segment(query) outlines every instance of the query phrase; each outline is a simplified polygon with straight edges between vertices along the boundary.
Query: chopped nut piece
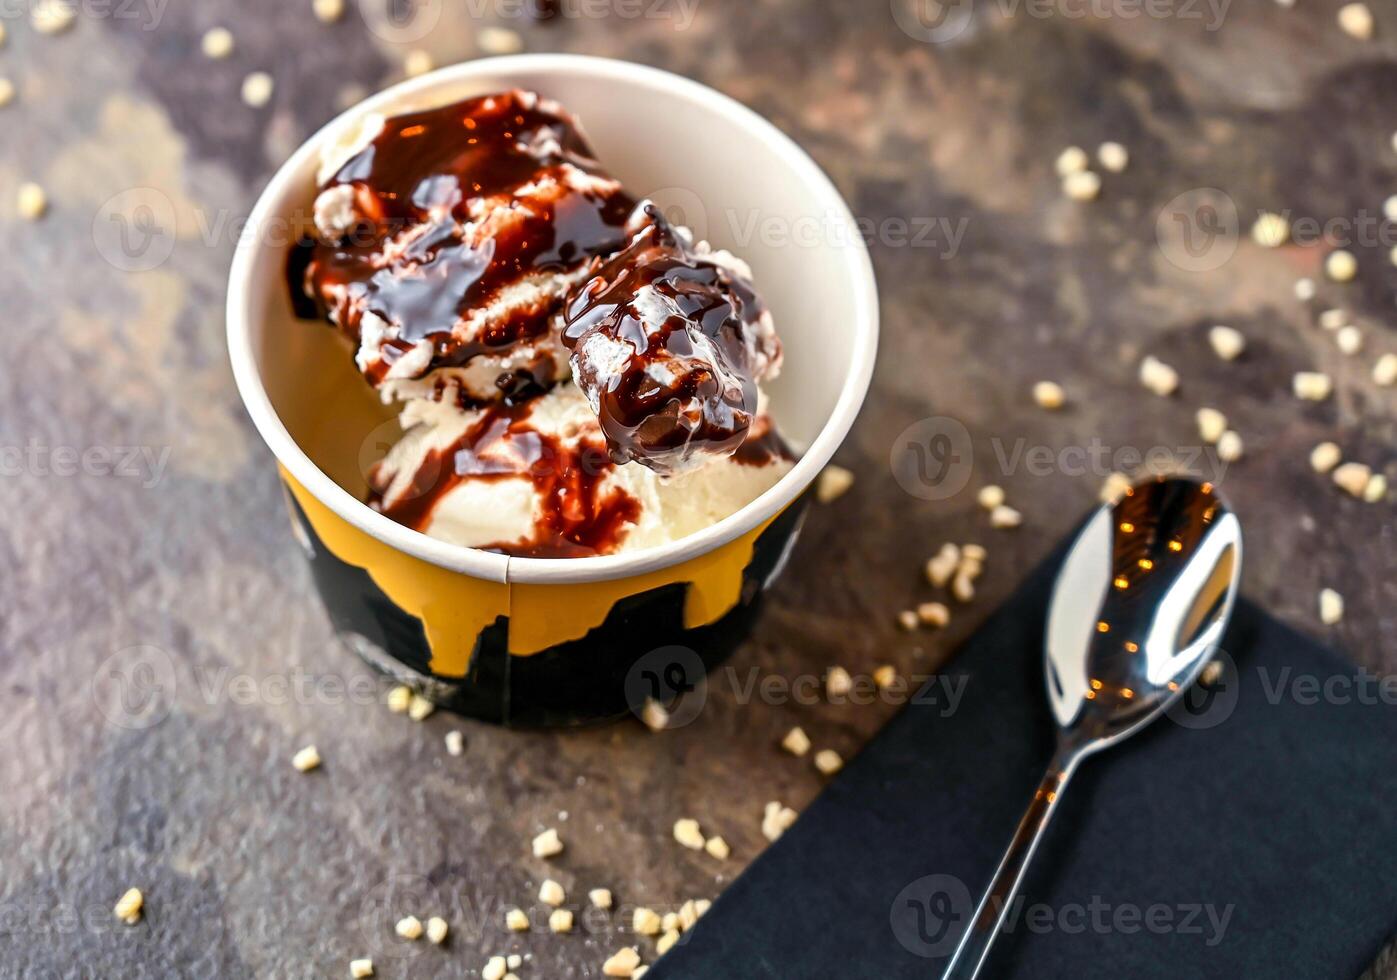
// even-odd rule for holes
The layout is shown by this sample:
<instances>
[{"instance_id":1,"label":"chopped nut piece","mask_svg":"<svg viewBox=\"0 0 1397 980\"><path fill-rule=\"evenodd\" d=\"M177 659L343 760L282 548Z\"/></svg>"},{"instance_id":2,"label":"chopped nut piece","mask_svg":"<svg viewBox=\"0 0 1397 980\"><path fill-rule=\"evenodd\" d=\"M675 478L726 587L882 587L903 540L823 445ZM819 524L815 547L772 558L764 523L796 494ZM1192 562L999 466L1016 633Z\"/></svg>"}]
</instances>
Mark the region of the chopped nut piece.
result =
<instances>
[{"instance_id":1,"label":"chopped nut piece","mask_svg":"<svg viewBox=\"0 0 1397 980\"><path fill-rule=\"evenodd\" d=\"M532 850L535 857L544 858L555 856L563 851L564 847L555 828L549 828L535 837L532 842Z\"/></svg>"},{"instance_id":2,"label":"chopped nut piece","mask_svg":"<svg viewBox=\"0 0 1397 980\"><path fill-rule=\"evenodd\" d=\"M1218 325L1211 328L1209 332L1209 341L1214 351L1219 358L1228 361L1234 360L1244 351L1246 344L1244 335L1240 331L1228 326Z\"/></svg>"},{"instance_id":3,"label":"chopped nut piece","mask_svg":"<svg viewBox=\"0 0 1397 980\"><path fill-rule=\"evenodd\" d=\"M938 602L926 602L918 605L916 612L919 620L922 624L938 628L946 626L949 622L950 616L949 609L945 604Z\"/></svg>"},{"instance_id":4,"label":"chopped nut piece","mask_svg":"<svg viewBox=\"0 0 1397 980\"><path fill-rule=\"evenodd\" d=\"M16 90L14 85L8 78L0 77L0 108L9 105L14 99Z\"/></svg>"},{"instance_id":5,"label":"chopped nut piece","mask_svg":"<svg viewBox=\"0 0 1397 980\"><path fill-rule=\"evenodd\" d=\"M963 559L968 562L972 562L983 563L987 558L987 550L984 546L973 543L969 543L964 545L961 550Z\"/></svg>"},{"instance_id":6,"label":"chopped nut piece","mask_svg":"<svg viewBox=\"0 0 1397 980\"><path fill-rule=\"evenodd\" d=\"M634 969L631 975L632 980L640 980L649 970L649 965L640 965Z\"/></svg>"},{"instance_id":7,"label":"chopped nut piece","mask_svg":"<svg viewBox=\"0 0 1397 980\"><path fill-rule=\"evenodd\" d=\"M421 722L431 715L435 709L434 703L419 694L414 694L410 700L407 712L410 719L417 722Z\"/></svg>"},{"instance_id":8,"label":"chopped nut piece","mask_svg":"<svg viewBox=\"0 0 1397 980\"><path fill-rule=\"evenodd\" d=\"M1062 182L1063 190L1067 197L1075 201L1090 201L1098 197L1101 189L1101 178L1093 171L1083 171L1067 175Z\"/></svg>"},{"instance_id":9,"label":"chopped nut piece","mask_svg":"<svg viewBox=\"0 0 1397 980\"><path fill-rule=\"evenodd\" d=\"M1057 410L1065 404L1065 394L1060 385L1051 381L1039 381L1033 387L1033 398L1038 405L1047 410Z\"/></svg>"},{"instance_id":10,"label":"chopped nut piece","mask_svg":"<svg viewBox=\"0 0 1397 980\"><path fill-rule=\"evenodd\" d=\"M1293 287L1295 298L1303 302L1306 302L1314 298L1316 291L1314 280L1305 276L1296 280Z\"/></svg>"},{"instance_id":11,"label":"chopped nut piece","mask_svg":"<svg viewBox=\"0 0 1397 980\"><path fill-rule=\"evenodd\" d=\"M1219 410L1208 407L1197 409L1196 418L1200 437L1205 443L1214 444L1221 438L1227 427L1227 421L1225 415Z\"/></svg>"},{"instance_id":12,"label":"chopped nut piece","mask_svg":"<svg viewBox=\"0 0 1397 980\"><path fill-rule=\"evenodd\" d=\"M54 35L64 32L72 27L77 15L76 3L71 0L38 0L32 5L30 15L31 25L39 34Z\"/></svg>"},{"instance_id":13,"label":"chopped nut piece","mask_svg":"<svg viewBox=\"0 0 1397 980\"><path fill-rule=\"evenodd\" d=\"M1355 497L1361 497L1366 490L1372 474L1370 467L1365 464L1357 462L1344 463L1333 470L1332 477L1335 484Z\"/></svg>"},{"instance_id":14,"label":"chopped nut piece","mask_svg":"<svg viewBox=\"0 0 1397 980\"><path fill-rule=\"evenodd\" d=\"M897 680L897 673L895 668L891 665L881 665L873 671L872 678L876 686L880 689L886 689L894 684Z\"/></svg>"},{"instance_id":15,"label":"chopped nut piece","mask_svg":"<svg viewBox=\"0 0 1397 980\"><path fill-rule=\"evenodd\" d=\"M1342 353L1352 356L1358 353L1362 349L1364 337L1361 331L1358 327L1350 325L1340 329L1335 336L1336 345Z\"/></svg>"},{"instance_id":16,"label":"chopped nut piece","mask_svg":"<svg viewBox=\"0 0 1397 980\"><path fill-rule=\"evenodd\" d=\"M944 586L954 574L960 563L960 550L955 544L945 543L935 557L928 560L926 567L926 575L931 584L939 588ZM998 507L1002 501L993 505ZM993 510L992 506L987 508Z\"/></svg>"},{"instance_id":17,"label":"chopped nut piece","mask_svg":"<svg viewBox=\"0 0 1397 980\"><path fill-rule=\"evenodd\" d=\"M673 834L675 840L685 847L694 850L702 850L705 843L704 837L696 820L689 818L681 818L674 823Z\"/></svg>"},{"instance_id":18,"label":"chopped nut piece","mask_svg":"<svg viewBox=\"0 0 1397 980\"><path fill-rule=\"evenodd\" d=\"M1325 625L1334 625L1342 620L1344 611L1344 601L1342 595L1330 588L1323 588L1319 594L1320 621Z\"/></svg>"},{"instance_id":19,"label":"chopped nut piece","mask_svg":"<svg viewBox=\"0 0 1397 980\"><path fill-rule=\"evenodd\" d=\"M905 631L912 631L916 629L918 625L918 619L914 610L902 610L897 615L897 621L900 627Z\"/></svg>"},{"instance_id":20,"label":"chopped nut piece","mask_svg":"<svg viewBox=\"0 0 1397 980\"><path fill-rule=\"evenodd\" d=\"M708 839L705 843L705 850L711 856L719 860L726 860L730 855L730 848L726 841L720 836L716 836Z\"/></svg>"},{"instance_id":21,"label":"chopped nut piece","mask_svg":"<svg viewBox=\"0 0 1397 980\"><path fill-rule=\"evenodd\" d=\"M794 823L798 816L796 812L776 801L771 801L766 804L761 828L764 836L770 841L775 841Z\"/></svg>"},{"instance_id":22,"label":"chopped nut piece","mask_svg":"<svg viewBox=\"0 0 1397 980\"><path fill-rule=\"evenodd\" d=\"M437 945L444 943L448 935L449 929L448 923L442 918L438 916L432 916L426 924L426 934L430 942Z\"/></svg>"},{"instance_id":23,"label":"chopped nut piece","mask_svg":"<svg viewBox=\"0 0 1397 980\"><path fill-rule=\"evenodd\" d=\"M1267 248L1277 248L1284 244L1289 238L1290 228L1288 220L1282 215L1269 212L1261 212L1251 228L1251 236L1258 245Z\"/></svg>"},{"instance_id":24,"label":"chopped nut piece","mask_svg":"<svg viewBox=\"0 0 1397 980\"><path fill-rule=\"evenodd\" d=\"M849 470L834 464L829 464L821 472L817 482L816 493L817 500L824 505L839 498L851 488L855 479L854 474Z\"/></svg>"},{"instance_id":25,"label":"chopped nut piece","mask_svg":"<svg viewBox=\"0 0 1397 980\"><path fill-rule=\"evenodd\" d=\"M640 966L640 958L638 953L633 947L626 947L619 950L604 962L602 970L605 976L614 977L633 977L636 968Z\"/></svg>"},{"instance_id":26,"label":"chopped nut piece","mask_svg":"<svg viewBox=\"0 0 1397 980\"><path fill-rule=\"evenodd\" d=\"M843 766L843 761L839 754L833 750L826 749L815 753L814 762L816 767L822 774L832 775L838 772Z\"/></svg>"},{"instance_id":27,"label":"chopped nut piece","mask_svg":"<svg viewBox=\"0 0 1397 980\"><path fill-rule=\"evenodd\" d=\"M522 51L524 46L522 37L515 31L509 29L494 27L487 27L479 32L476 39L477 45L483 53L495 55L510 54Z\"/></svg>"},{"instance_id":28,"label":"chopped nut piece","mask_svg":"<svg viewBox=\"0 0 1397 980\"><path fill-rule=\"evenodd\" d=\"M546 879L541 885L538 894L539 900L548 905L556 907L562 904L566 897L563 887L553 879Z\"/></svg>"},{"instance_id":29,"label":"chopped nut piece","mask_svg":"<svg viewBox=\"0 0 1397 980\"><path fill-rule=\"evenodd\" d=\"M404 60L404 71L406 76L410 78L423 75L433 70L434 64L432 57L428 52L420 49L415 49L408 52Z\"/></svg>"},{"instance_id":30,"label":"chopped nut piece","mask_svg":"<svg viewBox=\"0 0 1397 980\"><path fill-rule=\"evenodd\" d=\"M17 196L17 209L20 216L28 220L36 220L44 215L47 209L48 203L46 194L42 187L36 183L28 182L19 185Z\"/></svg>"},{"instance_id":31,"label":"chopped nut piece","mask_svg":"<svg viewBox=\"0 0 1397 980\"><path fill-rule=\"evenodd\" d=\"M1175 369L1152 356L1147 356L1141 361L1139 376L1141 383L1148 389L1159 396L1166 397L1170 395L1177 389L1179 381L1178 373Z\"/></svg>"},{"instance_id":32,"label":"chopped nut piece","mask_svg":"<svg viewBox=\"0 0 1397 980\"><path fill-rule=\"evenodd\" d=\"M1328 375L1321 372L1297 372L1293 379L1293 390L1296 397L1303 400L1316 401L1322 401L1329 397L1332 391L1332 380Z\"/></svg>"},{"instance_id":33,"label":"chopped nut piece","mask_svg":"<svg viewBox=\"0 0 1397 980\"><path fill-rule=\"evenodd\" d=\"M267 105L273 94L275 85L274 80L270 74L262 71L256 71L249 74L244 78L241 89L241 97L245 104L252 108L261 108Z\"/></svg>"},{"instance_id":34,"label":"chopped nut piece","mask_svg":"<svg viewBox=\"0 0 1397 980\"><path fill-rule=\"evenodd\" d=\"M423 933L423 925L415 916L409 915L399 920L395 926L395 931L400 937L410 940L417 940Z\"/></svg>"},{"instance_id":35,"label":"chopped nut piece","mask_svg":"<svg viewBox=\"0 0 1397 980\"><path fill-rule=\"evenodd\" d=\"M641 714L642 721L652 732L658 732L667 729L670 721L670 714L664 706L652 698L647 698Z\"/></svg>"},{"instance_id":36,"label":"chopped nut piece","mask_svg":"<svg viewBox=\"0 0 1397 980\"><path fill-rule=\"evenodd\" d=\"M1372 378L1375 383L1381 386L1392 386L1397 383L1397 354L1388 353L1381 356L1375 364L1372 373Z\"/></svg>"},{"instance_id":37,"label":"chopped nut piece","mask_svg":"<svg viewBox=\"0 0 1397 980\"><path fill-rule=\"evenodd\" d=\"M130 926L140 920L143 908L143 894L140 889L134 887L127 890L121 897L114 907L114 916Z\"/></svg>"},{"instance_id":38,"label":"chopped nut piece","mask_svg":"<svg viewBox=\"0 0 1397 980\"><path fill-rule=\"evenodd\" d=\"M1326 330L1333 331L1340 329L1347 321L1347 311L1338 308L1326 309L1321 313L1318 319L1321 327Z\"/></svg>"},{"instance_id":39,"label":"chopped nut piece","mask_svg":"<svg viewBox=\"0 0 1397 980\"><path fill-rule=\"evenodd\" d=\"M658 940L656 946L656 951L658 955L663 955L679 941L681 933L675 930L670 930L663 933Z\"/></svg>"},{"instance_id":40,"label":"chopped nut piece","mask_svg":"<svg viewBox=\"0 0 1397 980\"><path fill-rule=\"evenodd\" d=\"M407 712L413 696L412 690L404 685L397 685L387 693L385 704L392 713L403 713Z\"/></svg>"},{"instance_id":41,"label":"chopped nut piece","mask_svg":"<svg viewBox=\"0 0 1397 980\"><path fill-rule=\"evenodd\" d=\"M481 975L484 980L503 980L508 968L505 957L501 956L491 956L486 965L482 968Z\"/></svg>"},{"instance_id":42,"label":"chopped nut piece","mask_svg":"<svg viewBox=\"0 0 1397 980\"><path fill-rule=\"evenodd\" d=\"M1122 497L1133 488L1133 482L1125 473L1113 472L1106 478L1099 492L1099 499L1106 503L1112 503Z\"/></svg>"},{"instance_id":43,"label":"chopped nut piece","mask_svg":"<svg viewBox=\"0 0 1397 980\"><path fill-rule=\"evenodd\" d=\"M513 970L518 969L522 964L523 960L521 955L517 954L509 954L506 958L506 962L508 969Z\"/></svg>"},{"instance_id":44,"label":"chopped nut piece","mask_svg":"<svg viewBox=\"0 0 1397 980\"><path fill-rule=\"evenodd\" d=\"M810 740L801 727L797 726L791 729L782 740L781 745L785 750L798 757L806 754L811 746Z\"/></svg>"},{"instance_id":45,"label":"chopped nut piece","mask_svg":"<svg viewBox=\"0 0 1397 980\"><path fill-rule=\"evenodd\" d=\"M510 931L521 932L529 930L530 924L527 914L522 909L516 908L511 908L506 914L506 926Z\"/></svg>"},{"instance_id":46,"label":"chopped nut piece","mask_svg":"<svg viewBox=\"0 0 1397 980\"><path fill-rule=\"evenodd\" d=\"M559 934L571 933L573 926L573 911L560 908L553 911L549 917L549 927L551 932Z\"/></svg>"},{"instance_id":47,"label":"chopped nut piece","mask_svg":"<svg viewBox=\"0 0 1397 980\"><path fill-rule=\"evenodd\" d=\"M1397 244L1391 248L1389 255L1389 260L1392 265L1397 266Z\"/></svg>"},{"instance_id":48,"label":"chopped nut piece","mask_svg":"<svg viewBox=\"0 0 1397 980\"><path fill-rule=\"evenodd\" d=\"M711 900L705 899L699 899L694 902L695 913L697 917L701 917L708 911L712 904Z\"/></svg>"},{"instance_id":49,"label":"chopped nut piece","mask_svg":"<svg viewBox=\"0 0 1397 980\"><path fill-rule=\"evenodd\" d=\"M1378 503L1385 499L1388 489L1388 482L1384 473L1374 473L1368 480L1363 493L1363 500L1370 503Z\"/></svg>"},{"instance_id":50,"label":"chopped nut piece","mask_svg":"<svg viewBox=\"0 0 1397 980\"><path fill-rule=\"evenodd\" d=\"M611 909L613 900L611 890L604 888L597 888L589 891L588 896L591 903L595 908L603 910Z\"/></svg>"},{"instance_id":51,"label":"chopped nut piece","mask_svg":"<svg viewBox=\"0 0 1397 980\"><path fill-rule=\"evenodd\" d=\"M632 920L632 929L636 934L651 936L656 935L660 932L662 925L662 920L659 914L646 907L641 907L634 910Z\"/></svg>"},{"instance_id":52,"label":"chopped nut piece","mask_svg":"<svg viewBox=\"0 0 1397 980\"><path fill-rule=\"evenodd\" d=\"M1374 31L1374 20L1371 11L1363 2L1352 2L1341 7L1337 15L1337 20L1341 29L1352 37L1359 40L1368 40L1372 38Z\"/></svg>"},{"instance_id":53,"label":"chopped nut piece","mask_svg":"<svg viewBox=\"0 0 1397 980\"><path fill-rule=\"evenodd\" d=\"M309 745L296 752L292 760L293 767L300 772L304 773L318 768L322 761L315 745Z\"/></svg>"},{"instance_id":54,"label":"chopped nut piece","mask_svg":"<svg viewBox=\"0 0 1397 980\"><path fill-rule=\"evenodd\" d=\"M1313 470L1318 473L1328 473L1338 465L1342 458L1340 447L1335 443L1326 441L1316 446L1310 454L1310 464Z\"/></svg>"},{"instance_id":55,"label":"chopped nut piece","mask_svg":"<svg viewBox=\"0 0 1397 980\"><path fill-rule=\"evenodd\" d=\"M1397 193L1387 197L1383 203L1383 212L1385 217L1390 221L1397 222Z\"/></svg>"},{"instance_id":56,"label":"chopped nut piece","mask_svg":"<svg viewBox=\"0 0 1397 980\"><path fill-rule=\"evenodd\" d=\"M967 603L973 600L975 592L973 582L973 577L962 571L957 573L951 584L951 594L958 602Z\"/></svg>"},{"instance_id":57,"label":"chopped nut piece","mask_svg":"<svg viewBox=\"0 0 1397 980\"><path fill-rule=\"evenodd\" d=\"M313 0L312 7L315 17L323 23L333 23L339 20L344 11L344 0Z\"/></svg>"},{"instance_id":58,"label":"chopped nut piece","mask_svg":"<svg viewBox=\"0 0 1397 980\"><path fill-rule=\"evenodd\" d=\"M681 929L686 931L694 926L698 920L699 914L697 908L697 904L693 899L684 901L679 911L678 915L680 922Z\"/></svg>"},{"instance_id":59,"label":"chopped nut piece","mask_svg":"<svg viewBox=\"0 0 1397 980\"><path fill-rule=\"evenodd\" d=\"M1022 515L1016 510L1006 505L999 505L992 510L990 516L990 523L993 528L1002 529L1018 527L1022 522Z\"/></svg>"},{"instance_id":60,"label":"chopped nut piece","mask_svg":"<svg viewBox=\"0 0 1397 980\"><path fill-rule=\"evenodd\" d=\"M464 751L464 738L462 733L456 729L445 733L444 740L448 754L454 757L458 757L462 755Z\"/></svg>"},{"instance_id":61,"label":"chopped nut piece","mask_svg":"<svg viewBox=\"0 0 1397 980\"><path fill-rule=\"evenodd\" d=\"M1336 249L1326 257L1324 267L1326 275L1335 282L1348 282L1355 278L1357 271L1357 261L1351 252L1341 249Z\"/></svg>"},{"instance_id":62,"label":"chopped nut piece","mask_svg":"<svg viewBox=\"0 0 1397 980\"><path fill-rule=\"evenodd\" d=\"M663 915L661 922L661 932L673 931L682 931L683 927L681 923L679 914L676 912L668 912Z\"/></svg>"},{"instance_id":63,"label":"chopped nut piece","mask_svg":"<svg viewBox=\"0 0 1397 980\"><path fill-rule=\"evenodd\" d=\"M1097 150L1097 159L1103 169L1113 173L1119 173L1124 171L1128 165L1129 155L1127 148L1119 142L1109 141L1100 144Z\"/></svg>"},{"instance_id":64,"label":"chopped nut piece","mask_svg":"<svg viewBox=\"0 0 1397 980\"><path fill-rule=\"evenodd\" d=\"M233 34L224 27L215 27L206 32L201 39L201 51L207 57L214 60L220 60L229 56L233 51L235 44Z\"/></svg>"},{"instance_id":65,"label":"chopped nut piece","mask_svg":"<svg viewBox=\"0 0 1397 980\"><path fill-rule=\"evenodd\" d=\"M846 696L852 689L852 678L846 669L840 666L834 666L829 669L826 678L826 696L832 698Z\"/></svg>"},{"instance_id":66,"label":"chopped nut piece","mask_svg":"<svg viewBox=\"0 0 1397 980\"><path fill-rule=\"evenodd\" d=\"M1204 667L1200 675L1199 682L1205 686L1211 686L1220 678L1223 672L1223 665L1221 661L1215 659L1209 661Z\"/></svg>"},{"instance_id":67,"label":"chopped nut piece","mask_svg":"<svg viewBox=\"0 0 1397 980\"><path fill-rule=\"evenodd\" d=\"M372 959L357 959L350 962L350 976L356 980L363 980L374 976L374 969Z\"/></svg>"},{"instance_id":68,"label":"chopped nut piece","mask_svg":"<svg viewBox=\"0 0 1397 980\"><path fill-rule=\"evenodd\" d=\"M1005 491L997 485L986 485L980 489L977 495L977 501L983 509L990 510L1004 503L1006 498Z\"/></svg>"},{"instance_id":69,"label":"chopped nut piece","mask_svg":"<svg viewBox=\"0 0 1397 980\"><path fill-rule=\"evenodd\" d=\"M1055 168L1058 176L1064 178L1072 174L1085 171L1089 164L1088 154L1081 148L1075 145L1066 147L1055 160Z\"/></svg>"},{"instance_id":70,"label":"chopped nut piece","mask_svg":"<svg viewBox=\"0 0 1397 980\"><path fill-rule=\"evenodd\" d=\"M1217 443L1217 450L1218 458L1224 462L1234 462L1243 457L1243 444L1240 436L1235 430L1226 430L1219 439Z\"/></svg>"}]
</instances>

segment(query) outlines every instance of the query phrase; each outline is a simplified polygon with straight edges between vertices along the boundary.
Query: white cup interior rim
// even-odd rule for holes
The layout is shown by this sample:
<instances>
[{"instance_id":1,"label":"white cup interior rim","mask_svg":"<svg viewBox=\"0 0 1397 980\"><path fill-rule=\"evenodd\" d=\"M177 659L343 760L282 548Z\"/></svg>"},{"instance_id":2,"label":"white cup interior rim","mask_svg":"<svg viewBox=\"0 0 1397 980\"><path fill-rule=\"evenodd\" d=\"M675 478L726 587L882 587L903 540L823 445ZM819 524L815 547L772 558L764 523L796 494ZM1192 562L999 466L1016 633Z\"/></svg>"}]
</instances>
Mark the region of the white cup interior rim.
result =
<instances>
[{"instance_id":1,"label":"white cup interior rim","mask_svg":"<svg viewBox=\"0 0 1397 980\"><path fill-rule=\"evenodd\" d=\"M860 241L848 250L857 282L847 374L829 419L792 469L771 488L731 515L705 529L666 545L618 555L555 559L510 557L441 541L397 523L370 508L323 473L291 437L274 408L260 376L253 350L250 298L260 245L255 236L244 236L237 246L231 270L227 304L228 344L237 387L259 433L280 462L307 491L347 522L394 548L441 567L488 580L529 583L571 583L606 580L642 574L690 560L747 533L782 510L813 481L846 436L863 401L871 379L877 343L878 307L876 284L866 247ZM252 228L270 222L327 136L362 113L387 110L406 98L482 77L507 77L513 72L571 73L641 86L653 92L708 104L732 124L767 143L830 212L854 222L847 205L830 180L799 146L752 110L705 85L662 70L611 59L569 54L523 54L468 61L396 84L347 110L306 141L272 177L249 217Z\"/></svg>"}]
</instances>

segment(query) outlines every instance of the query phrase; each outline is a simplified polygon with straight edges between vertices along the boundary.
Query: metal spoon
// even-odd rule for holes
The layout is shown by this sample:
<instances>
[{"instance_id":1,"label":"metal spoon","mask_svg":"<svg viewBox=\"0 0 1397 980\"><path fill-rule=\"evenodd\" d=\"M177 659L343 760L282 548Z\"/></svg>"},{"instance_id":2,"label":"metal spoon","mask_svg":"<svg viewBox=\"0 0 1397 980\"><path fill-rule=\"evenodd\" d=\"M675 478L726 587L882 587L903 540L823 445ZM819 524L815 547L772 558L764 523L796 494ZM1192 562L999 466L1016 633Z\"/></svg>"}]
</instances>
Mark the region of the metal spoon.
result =
<instances>
[{"instance_id":1,"label":"metal spoon","mask_svg":"<svg viewBox=\"0 0 1397 980\"><path fill-rule=\"evenodd\" d=\"M1086 756L1121 741L1162 715L1193 683L1217 647L1233 607L1241 563L1240 523L1210 484L1182 478L1159 478L1134 486L1116 504L1101 507L1079 534L1060 569L1053 591L1046 630L1045 663L1047 694L1057 725L1057 747L1046 772L944 975L945 980L970 980L981 969L1046 826L1072 773Z\"/></svg>"}]
</instances>

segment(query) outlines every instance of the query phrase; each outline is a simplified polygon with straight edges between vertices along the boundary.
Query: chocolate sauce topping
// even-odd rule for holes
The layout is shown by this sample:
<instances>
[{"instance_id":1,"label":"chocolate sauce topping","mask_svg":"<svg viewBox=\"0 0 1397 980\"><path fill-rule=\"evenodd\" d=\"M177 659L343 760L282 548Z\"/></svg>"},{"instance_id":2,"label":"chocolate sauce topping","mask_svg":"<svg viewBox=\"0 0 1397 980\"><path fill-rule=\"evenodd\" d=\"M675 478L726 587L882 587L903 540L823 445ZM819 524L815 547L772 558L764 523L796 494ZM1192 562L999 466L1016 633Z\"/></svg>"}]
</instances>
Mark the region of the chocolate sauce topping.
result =
<instances>
[{"instance_id":1,"label":"chocolate sauce topping","mask_svg":"<svg viewBox=\"0 0 1397 980\"><path fill-rule=\"evenodd\" d=\"M732 456L746 437L758 410L757 379L774 371L781 353L763 303L737 262L698 249L647 201L633 219L634 232L625 249L609 259L594 261L592 279L568 299L562 340L570 351L575 379L597 413L612 456L618 463L635 460L661 473L676 473L702 462L701 455Z\"/></svg>"}]
</instances>

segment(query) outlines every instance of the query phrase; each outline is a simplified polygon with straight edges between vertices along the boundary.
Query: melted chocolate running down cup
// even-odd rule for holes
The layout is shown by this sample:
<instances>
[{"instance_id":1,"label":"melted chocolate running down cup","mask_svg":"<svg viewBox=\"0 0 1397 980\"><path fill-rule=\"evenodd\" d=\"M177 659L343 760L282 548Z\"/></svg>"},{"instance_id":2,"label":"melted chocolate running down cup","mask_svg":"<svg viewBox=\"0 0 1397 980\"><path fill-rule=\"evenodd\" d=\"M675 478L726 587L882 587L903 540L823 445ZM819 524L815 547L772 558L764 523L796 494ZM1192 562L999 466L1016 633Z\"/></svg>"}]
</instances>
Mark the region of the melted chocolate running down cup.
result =
<instances>
[{"instance_id":1,"label":"melted chocolate running down cup","mask_svg":"<svg viewBox=\"0 0 1397 980\"><path fill-rule=\"evenodd\" d=\"M782 352L768 311L754 289L746 265L730 254L694 244L682 229L672 227L654 204L645 201L628 224L632 234L625 248L611 258L594 260L592 278L568 299L562 341L570 352L574 378L598 417L614 461L636 461L665 476L702 466L707 458L733 456L746 438L758 413L758 381L776 376Z\"/></svg>"}]
</instances>

